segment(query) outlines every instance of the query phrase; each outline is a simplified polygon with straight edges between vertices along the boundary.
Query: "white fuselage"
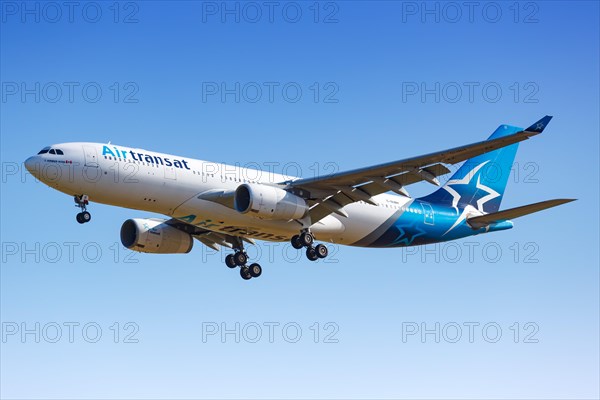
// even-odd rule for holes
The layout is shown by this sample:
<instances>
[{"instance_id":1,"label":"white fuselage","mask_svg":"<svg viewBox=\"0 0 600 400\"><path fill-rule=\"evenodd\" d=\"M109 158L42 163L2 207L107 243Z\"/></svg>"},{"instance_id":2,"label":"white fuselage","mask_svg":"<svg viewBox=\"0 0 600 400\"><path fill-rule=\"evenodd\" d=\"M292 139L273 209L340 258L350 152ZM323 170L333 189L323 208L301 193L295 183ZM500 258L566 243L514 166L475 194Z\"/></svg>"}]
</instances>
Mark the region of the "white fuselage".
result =
<instances>
[{"instance_id":1,"label":"white fuselage","mask_svg":"<svg viewBox=\"0 0 600 400\"><path fill-rule=\"evenodd\" d=\"M63 155L46 153L31 157L25 163L28 170L45 184L69 195L89 195L89 201L164 214L208 230L269 241L286 241L298 233L301 227L296 221L259 219L248 214L244 214L217 202L198 199L199 195L208 191L233 191L242 183L281 183L295 178L258 170L187 158L109 144L87 143L66 143L50 146L62 150ZM400 213L413 199L387 193L373 197L376 206L362 202L351 203L344 208L348 218L332 214L312 225L311 230L319 240L343 244L353 244L375 230L396 213Z\"/></svg>"}]
</instances>

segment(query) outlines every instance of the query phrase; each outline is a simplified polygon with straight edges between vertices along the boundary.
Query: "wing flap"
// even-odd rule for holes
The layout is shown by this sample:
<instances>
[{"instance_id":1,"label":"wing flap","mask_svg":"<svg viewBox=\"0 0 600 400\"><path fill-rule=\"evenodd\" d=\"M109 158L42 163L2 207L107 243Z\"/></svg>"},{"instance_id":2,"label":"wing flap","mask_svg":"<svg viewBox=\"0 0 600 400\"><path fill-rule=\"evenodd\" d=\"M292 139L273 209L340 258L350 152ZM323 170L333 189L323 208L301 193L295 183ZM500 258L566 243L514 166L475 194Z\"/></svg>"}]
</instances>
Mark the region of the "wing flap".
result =
<instances>
[{"instance_id":1,"label":"wing flap","mask_svg":"<svg viewBox=\"0 0 600 400\"><path fill-rule=\"evenodd\" d=\"M533 213L574 201L576 199L554 199L531 204L479 216L468 218L467 219L468 224L474 228L479 228L493 224L498 222L516 218Z\"/></svg>"},{"instance_id":2,"label":"wing flap","mask_svg":"<svg viewBox=\"0 0 600 400\"><path fill-rule=\"evenodd\" d=\"M219 250L220 246L231 248L240 248L242 241L252 244L255 244L254 239L230 235L209 230L196 226L184 221L173 218L164 222L173 227L191 235L205 245L215 250Z\"/></svg>"},{"instance_id":3,"label":"wing flap","mask_svg":"<svg viewBox=\"0 0 600 400\"><path fill-rule=\"evenodd\" d=\"M438 163L426 168L418 169L387 177L366 177L373 182L360 186L360 189L368 193L372 196L390 191L392 191L408 197L408 194L403 187L425 180L431 180L433 179L451 172L446 166ZM420 173L416 171L422 171Z\"/></svg>"},{"instance_id":4,"label":"wing flap","mask_svg":"<svg viewBox=\"0 0 600 400\"><path fill-rule=\"evenodd\" d=\"M342 208L351 203L361 200L371 204L375 204L369 198L389 191L393 191L404 196L409 197L404 186L449 173L449 169L442 164L435 164L427 168L419 170L425 172L424 174L414 173L411 171L388 177L365 177L372 182L354 188L350 186L346 187L332 186L337 192L319 201L310 209L309 214L313 223L318 221L333 212L347 218L347 214Z\"/></svg>"},{"instance_id":5,"label":"wing flap","mask_svg":"<svg viewBox=\"0 0 600 400\"><path fill-rule=\"evenodd\" d=\"M220 245L212 241L207 238L200 236L194 236L194 237L206 246L216 251L219 251L220 247Z\"/></svg>"}]
</instances>

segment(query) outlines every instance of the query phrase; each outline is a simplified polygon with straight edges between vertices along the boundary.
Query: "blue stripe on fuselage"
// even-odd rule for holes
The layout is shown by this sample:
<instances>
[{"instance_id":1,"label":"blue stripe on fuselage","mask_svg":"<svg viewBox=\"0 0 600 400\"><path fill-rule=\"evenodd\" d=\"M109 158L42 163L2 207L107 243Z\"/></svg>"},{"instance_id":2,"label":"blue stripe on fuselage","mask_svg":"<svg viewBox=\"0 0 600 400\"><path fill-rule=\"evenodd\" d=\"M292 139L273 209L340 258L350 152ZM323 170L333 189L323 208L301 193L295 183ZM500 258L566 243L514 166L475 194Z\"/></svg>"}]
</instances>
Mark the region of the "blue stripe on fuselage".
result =
<instances>
[{"instance_id":1,"label":"blue stripe on fuselage","mask_svg":"<svg viewBox=\"0 0 600 400\"><path fill-rule=\"evenodd\" d=\"M370 247L400 247L420 245L453 240L495 230L512 228L512 223L499 224L495 229L486 228L472 229L466 222L464 215L464 208L455 208L426 203L416 199L399 216L395 216L395 221L378 237L370 243L360 241L354 244ZM460 223L456 224L459 219Z\"/></svg>"}]
</instances>

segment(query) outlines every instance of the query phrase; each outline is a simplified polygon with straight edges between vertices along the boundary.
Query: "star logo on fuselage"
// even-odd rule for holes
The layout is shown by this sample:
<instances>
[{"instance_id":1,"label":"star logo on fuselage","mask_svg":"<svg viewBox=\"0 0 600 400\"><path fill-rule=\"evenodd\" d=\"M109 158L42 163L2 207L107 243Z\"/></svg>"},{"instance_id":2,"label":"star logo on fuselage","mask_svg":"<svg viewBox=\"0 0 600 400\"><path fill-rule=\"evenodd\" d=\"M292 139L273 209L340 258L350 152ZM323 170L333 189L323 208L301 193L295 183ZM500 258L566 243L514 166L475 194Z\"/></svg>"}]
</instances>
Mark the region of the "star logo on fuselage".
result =
<instances>
[{"instance_id":1,"label":"star logo on fuselage","mask_svg":"<svg viewBox=\"0 0 600 400\"><path fill-rule=\"evenodd\" d=\"M403 226L395 226L398 230L398 236L393 240L391 244L392 246L400 244L407 246L411 245L417 237L422 236L427 233L422 229L415 223L411 225Z\"/></svg>"}]
</instances>

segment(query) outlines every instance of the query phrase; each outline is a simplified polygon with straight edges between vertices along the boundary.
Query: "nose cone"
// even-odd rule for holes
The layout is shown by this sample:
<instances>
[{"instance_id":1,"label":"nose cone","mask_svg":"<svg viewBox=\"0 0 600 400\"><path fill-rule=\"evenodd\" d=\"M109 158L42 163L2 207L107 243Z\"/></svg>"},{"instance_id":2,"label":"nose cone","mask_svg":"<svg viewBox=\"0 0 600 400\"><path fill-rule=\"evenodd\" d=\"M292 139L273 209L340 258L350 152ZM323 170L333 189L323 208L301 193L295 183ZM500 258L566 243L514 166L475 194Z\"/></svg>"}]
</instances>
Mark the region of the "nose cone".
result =
<instances>
[{"instance_id":1,"label":"nose cone","mask_svg":"<svg viewBox=\"0 0 600 400\"><path fill-rule=\"evenodd\" d=\"M24 164L26 169L31 173L33 174L35 169L35 161L36 157L34 156L32 156L25 160Z\"/></svg>"},{"instance_id":2,"label":"nose cone","mask_svg":"<svg viewBox=\"0 0 600 400\"><path fill-rule=\"evenodd\" d=\"M35 178L40 179L40 160L39 156L31 156L24 161L24 165L31 175L33 175Z\"/></svg>"}]
</instances>

